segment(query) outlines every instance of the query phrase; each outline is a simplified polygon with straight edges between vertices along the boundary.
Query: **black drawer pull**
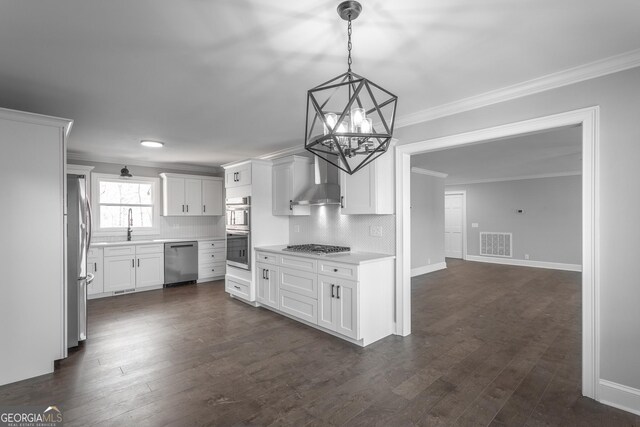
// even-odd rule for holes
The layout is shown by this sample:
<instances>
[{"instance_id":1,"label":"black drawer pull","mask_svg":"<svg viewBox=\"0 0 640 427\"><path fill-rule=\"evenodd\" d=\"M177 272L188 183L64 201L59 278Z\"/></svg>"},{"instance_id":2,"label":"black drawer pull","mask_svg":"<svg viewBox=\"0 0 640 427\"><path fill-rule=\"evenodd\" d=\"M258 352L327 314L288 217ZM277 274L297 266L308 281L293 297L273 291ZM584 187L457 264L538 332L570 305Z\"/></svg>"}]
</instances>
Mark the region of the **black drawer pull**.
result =
<instances>
[{"instance_id":1,"label":"black drawer pull","mask_svg":"<svg viewBox=\"0 0 640 427\"><path fill-rule=\"evenodd\" d=\"M336 298L339 299L340 299L340 294L339 289L340 291L340 287L338 284L336 291Z\"/></svg>"},{"instance_id":2,"label":"black drawer pull","mask_svg":"<svg viewBox=\"0 0 640 427\"><path fill-rule=\"evenodd\" d=\"M240 290L242 289L238 286L233 285L235 286L233 287L239 290Z\"/></svg>"},{"instance_id":3,"label":"black drawer pull","mask_svg":"<svg viewBox=\"0 0 640 427\"><path fill-rule=\"evenodd\" d=\"M335 297L334 293L334 289L335 285L333 283L331 286L331 297L333 298Z\"/></svg>"},{"instance_id":4,"label":"black drawer pull","mask_svg":"<svg viewBox=\"0 0 640 427\"><path fill-rule=\"evenodd\" d=\"M336 268L333 269L334 272L338 272L338 269Z\"/></svg>"}]
</instances>

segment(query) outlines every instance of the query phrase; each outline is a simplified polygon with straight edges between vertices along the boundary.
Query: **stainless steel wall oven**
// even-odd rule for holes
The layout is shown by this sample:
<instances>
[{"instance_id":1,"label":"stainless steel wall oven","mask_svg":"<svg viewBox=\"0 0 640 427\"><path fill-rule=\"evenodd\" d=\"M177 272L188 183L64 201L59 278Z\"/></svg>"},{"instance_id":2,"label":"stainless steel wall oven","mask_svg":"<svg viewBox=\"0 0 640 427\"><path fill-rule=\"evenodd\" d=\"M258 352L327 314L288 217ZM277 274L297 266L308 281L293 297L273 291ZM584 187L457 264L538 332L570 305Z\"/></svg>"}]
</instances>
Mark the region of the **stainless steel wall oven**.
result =
<instances>
[{"instance_id":1,"label":"stainless steel wall oven","mask_svg":"<svg viewBox=\"0 0 640 427\"><path fill-rule=\"evenodd\" d=\"M227 250L227 265L249 270L251 269L251 237L250 224L251 214L250 197L241 197L239 198L228 198L226 201L226 228Z\"/></svg>"}]
</instances>

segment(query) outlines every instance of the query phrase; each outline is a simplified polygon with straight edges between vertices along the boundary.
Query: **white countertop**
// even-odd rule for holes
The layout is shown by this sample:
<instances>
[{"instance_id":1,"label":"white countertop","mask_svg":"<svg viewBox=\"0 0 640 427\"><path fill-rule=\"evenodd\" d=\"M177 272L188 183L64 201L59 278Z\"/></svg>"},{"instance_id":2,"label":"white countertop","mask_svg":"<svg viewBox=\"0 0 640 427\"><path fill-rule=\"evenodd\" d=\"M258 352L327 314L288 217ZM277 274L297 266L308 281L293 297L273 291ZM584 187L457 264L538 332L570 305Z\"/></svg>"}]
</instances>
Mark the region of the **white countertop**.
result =
<instances>
[{"instance_id":1,"label":"white countertop","mask_svg":"<svg viewBox=\"0 0 640 427\"><path fill-rule=\"evenodd\" d=\"M90 246L96 248L103 247L118 246L151 244L166 243L178 242L195 241L224 240L227 238L224 236L213 236L209 237L185 238L160 239L146 240L119 241L105 242L92 242Z\"/></svg>"},{"instance_id":2,"label":"white countertop","mask_svg":"<svg viewBox=\"0 0 640 427\"><path fill-rule=\"evenodd\" d=\"M309 253L282 251L288 245L275 245L273 246L256 247L255 250L258 251L277 253L283 255L296 256L321 260L331 261L349 264L356 264L356 265L380 261L390 259L395 259L395 255L365 252L353 252L330 254L325 255Z\"/></svg>"}]
</instances>

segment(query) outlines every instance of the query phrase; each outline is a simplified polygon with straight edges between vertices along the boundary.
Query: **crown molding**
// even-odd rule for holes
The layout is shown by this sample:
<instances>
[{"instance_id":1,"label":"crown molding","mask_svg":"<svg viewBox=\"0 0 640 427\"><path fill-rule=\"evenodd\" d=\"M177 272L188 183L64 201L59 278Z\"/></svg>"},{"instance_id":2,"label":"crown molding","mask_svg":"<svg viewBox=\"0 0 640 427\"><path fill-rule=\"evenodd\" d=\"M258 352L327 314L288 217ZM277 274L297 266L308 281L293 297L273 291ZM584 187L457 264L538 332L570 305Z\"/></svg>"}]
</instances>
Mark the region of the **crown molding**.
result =
<instances>
[{"instance_id":1,"label":"crown molding","mask_svg":"<svg viewBox=\"0 0 640 427\"><path fill-rule=\"evenodd\" d=\"M37 124L48 126L60 127L64 129L65 138L67 137L73 125L73 120L69 119L21 111L3 108L0 108L0 118L3 118L11 120Z\"/></svg>"},{"instance_id":2,"label":"crown molding","mask_svg":"<svg viewBox=\"0 0 640 427\"><path fill-rule=\"evenodd\" d=\"M92 154L73 152L67 151L67 161L82 161L106 163L121 165L146 167L161 168L180 171L205 172L208 173L219 173L222 169L216 166L202 166L187 164L154 162L126 159L101 156L97 156Z\"/></svg>"},{"instance_id":3,"label":"crown molding","mask_svg":"<svg viewBox=\"0 0 640 427\"><path fill-rule=\"evenodd\" d=\"M640 49L638 49L582 65L502 88L430 108L403 116L397 119L395 127L399 128L417 124L495 104L569 85L622 71L640 66Z\"/></svg>"},{"instance_id":4,"label":"crown molding","mask_svg":"<svg viewBox=\"0 0 640 427\"><path fill-rule=\"evenodd\" d=\"M546 174L528 175L500 178L494 178L477 180L447 183L445 185L446 187L464 185L479 184L499 182L526 180L534 179L551 178L563 177L576 176L582 175L582 171L568 171L570 172L548 173Z\"/></svg>"},{"instance_id":5,"label":"crown molding","mask_svg":"<svg viewBox=\"0 0 640 427\"><path fill-rule=\"evenodd\" d=\"M414 173L431 176L439 178L447 178L449 174L440 172L425 169L417 167L411 167L411 172Z\"/></svg>"},{"instance_id":6,"label":"crown molding","mask_svg":"<svg viewBox=\"0 0 640 427\"><path fill-rule=\"evenodd\" d=\"M298 145L271 152L257 157L258 159L265 160L271 160L292 155L299 154L305 152L304 146Z\"/></svg>"}]
</instances>

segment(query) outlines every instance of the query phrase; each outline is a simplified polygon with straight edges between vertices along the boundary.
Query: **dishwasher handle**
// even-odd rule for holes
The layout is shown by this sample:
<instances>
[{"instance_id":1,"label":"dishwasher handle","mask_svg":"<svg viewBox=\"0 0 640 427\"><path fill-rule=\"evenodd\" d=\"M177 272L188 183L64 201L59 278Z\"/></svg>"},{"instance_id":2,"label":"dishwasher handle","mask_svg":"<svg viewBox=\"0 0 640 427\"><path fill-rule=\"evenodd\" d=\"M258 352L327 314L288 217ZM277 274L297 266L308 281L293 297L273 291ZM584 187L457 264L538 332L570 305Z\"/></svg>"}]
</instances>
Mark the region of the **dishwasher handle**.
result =
<instances>
[{"instance_id":1,"label":"dishwasher handle","mask_svg":"<svg viewBox=\"0 0 640 427\"><path fill-rule=\"evenodd\" d=\"M194 244L183 244L181 245L171 245L170 248L175 248L190 247L194 247Z\"/></svg>"}]
</instances>

